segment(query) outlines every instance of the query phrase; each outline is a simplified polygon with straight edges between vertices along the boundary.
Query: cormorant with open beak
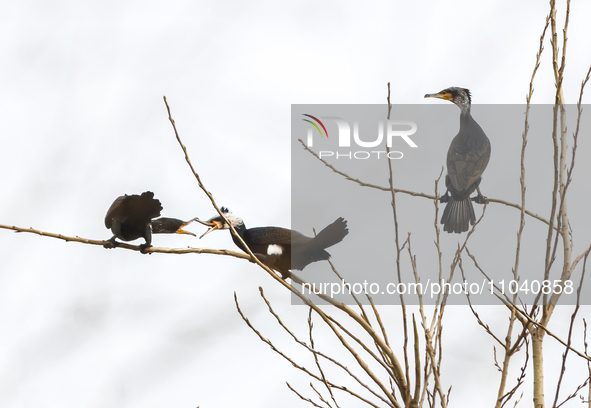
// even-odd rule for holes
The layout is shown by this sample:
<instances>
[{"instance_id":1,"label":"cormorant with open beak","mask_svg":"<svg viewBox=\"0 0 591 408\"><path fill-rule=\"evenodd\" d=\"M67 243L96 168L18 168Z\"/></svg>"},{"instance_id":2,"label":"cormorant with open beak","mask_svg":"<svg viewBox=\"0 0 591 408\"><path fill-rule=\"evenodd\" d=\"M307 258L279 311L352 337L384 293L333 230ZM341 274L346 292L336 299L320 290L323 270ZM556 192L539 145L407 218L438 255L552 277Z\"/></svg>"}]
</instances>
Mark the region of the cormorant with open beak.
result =
<instances>
[{"instance_id":1,"label":"cormorant with open beak","mask_svg":"<svg viewBox=\"0 0 591 408\"><path fill-rule=\"evenodd\" d=\"M301 270L311 263L322 260L328 260L331 256L325 249L338 243L348 234L347 223L343 218L339 218L334 222L326 227L314 237L307 237L296 231L279 227L261 227L247 229L241 218L229 212L227 208L222 207L221 211L253 253L259 260L270 268L280 272L284 280L290 277L290 269ZM215 230L231 229L219 214L206 221L197 221L211 228L199 238ZM241 242L232 234L233 241L243 251L248 252Z\"/></svg>"},{"instance_id":2,"label":"cormorant with open beak","mask_svg":"<svg viewBox=\"0 0 591 408\"><path fill-rule=\"evenodd\" d=\"M111 248L118 246L117 238L123 241L131 241L143 237L146 243L139 246L143 253L147 247L151 246L152 233L157 234L173 233L186 234L196 236L192 233L182 229L195 219L186 222L178 219L165 217L154 219L159 216L162 208L160 201L154 198L154 194L148 191L138 195L126 195L118 197L109 208L105 218L105 226L112 231L114 235L104 247Z\"/></svg>"},{"instance_id":3,"label":"cormorant with open beak","mask_svg":"<svg viewBox=\"0 0 591 408\"><path fill-rule=\"evenodd\" d=\"M425 98L432 97L451 101L461 109L460 120L460 128L458 133L452 141L447 154L446 194L440 198L440 202L447 203L441 219L445 231L449 233L461 233L469 230L469 224L474 224L476 220L471 200L483 205L488 201L481 193L479 187L482 175L488 164L491 153L491 146L489 140L480 126L471 116L471 95L468 89L452 87L435 94L426 94ZM476 190L478 195L471 199L469 195Z\"/></svg>"}]
</instances>

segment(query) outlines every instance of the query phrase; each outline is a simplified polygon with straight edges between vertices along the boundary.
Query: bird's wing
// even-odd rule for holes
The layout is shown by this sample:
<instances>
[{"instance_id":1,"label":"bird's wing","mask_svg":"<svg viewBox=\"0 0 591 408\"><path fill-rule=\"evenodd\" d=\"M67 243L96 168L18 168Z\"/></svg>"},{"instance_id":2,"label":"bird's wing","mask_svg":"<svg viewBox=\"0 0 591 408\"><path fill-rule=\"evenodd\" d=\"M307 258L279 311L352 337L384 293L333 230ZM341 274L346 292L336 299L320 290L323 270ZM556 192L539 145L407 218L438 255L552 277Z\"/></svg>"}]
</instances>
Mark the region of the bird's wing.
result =
<instances>
[{"instance_id":1,"label":"bird's wing","mask_svg":"<svg viewBox=\"0 0 591 408\"><path fill-rule=\"evenodd\" d=\"M112 225L112 220L121 218L122 205L123 201L127 196L120 196L114 201L107 212L105 219L105 225L107 229L110 229Z\"/></svg>"},{"instance_id":2,"label":"bird's wing","mask_svg":"<svg viewBox=\"0 0 591 408\"><path fill-rule=\"evenodd\" d=\"M105 224L107 228L111 228L113 218L124 222L138 224L142 224L150 222L150 220L159 216L162 208L159 200L155 199L153 192L145 192L140 195L126 195L118 197L112 204L107 213L105 220Z\"/></svg>"},{"instance_id":3,"label":"bird's wing","mask_svg":"<svg viewBox=\"0 0 591 408\"><path fill-rule=\"evenodd\" d=\"M322 248L326 248L340 242L348 232L347 227L347 223L342 217L320 231L315 238L308 237L296 231L279 227L265 227L248 229L246 233L250 242L254 244L267 245L271 244L299 246L308 244L314 240L314 245Z\"/></svg>"},{"instance_id":4,"label":"bird's wing","mask_svg":"<svg viewBox=\"0 0 591 408\"><path fill-rule=\"evenodd\" d=\"M298 232L289 229L278 227L260 227L258 228L252 228L247 230L246 235L246 240L252 244L261 245L268 245L272 244L283 245L295 244L308 242L311 238L306 237Z\"/></svg>"},{"instance_id":5,"label":"bird's wing","mask_svg":"<svg viewBox=\"0 0 591 408\"><path fill-rule=\"evenodd\" d=\"M459 192L466 190L476 182L482 175L487 165L490 158L490 142L482 130L478 127L480 131L478 135L468 140L462 140L459 135L453 140L447 155L447 162L448 174L451 180L453 187Z\"/></svg>"},{"instance_id":6,"label":"bird's wing","mask_svg":"<svg viewBox=\"0 0 591 408\"><path fill-rule=\"evenodd\" d=\"M159 216L162 209L160 201L154 198L154 194L151 192L146 192L139 195L133 195L129 196L125 203L127 207L126 210L130 221L149 222L150 220Z\"/></svg>"}]
</instances>

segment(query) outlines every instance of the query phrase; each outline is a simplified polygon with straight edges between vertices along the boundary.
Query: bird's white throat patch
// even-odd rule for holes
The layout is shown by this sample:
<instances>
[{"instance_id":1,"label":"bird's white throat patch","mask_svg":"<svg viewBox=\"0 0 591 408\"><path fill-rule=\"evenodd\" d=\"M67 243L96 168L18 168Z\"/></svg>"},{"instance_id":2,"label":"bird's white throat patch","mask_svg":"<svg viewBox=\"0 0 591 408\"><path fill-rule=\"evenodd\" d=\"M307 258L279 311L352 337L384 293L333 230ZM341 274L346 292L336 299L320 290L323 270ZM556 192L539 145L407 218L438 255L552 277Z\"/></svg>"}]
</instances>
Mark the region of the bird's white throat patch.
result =
<instances>
[{"instance_id":1,"label":"bird's white throat patch","mask_svg":"<svg viewBox=\"0 0 591 408\"><path fill-rule=\"evenodd\" d=\"M272 245L268 245L267 250L267 255L281 255L283 251L283 250L282 246L273 244Z\"/></svg>"}]
</instances>

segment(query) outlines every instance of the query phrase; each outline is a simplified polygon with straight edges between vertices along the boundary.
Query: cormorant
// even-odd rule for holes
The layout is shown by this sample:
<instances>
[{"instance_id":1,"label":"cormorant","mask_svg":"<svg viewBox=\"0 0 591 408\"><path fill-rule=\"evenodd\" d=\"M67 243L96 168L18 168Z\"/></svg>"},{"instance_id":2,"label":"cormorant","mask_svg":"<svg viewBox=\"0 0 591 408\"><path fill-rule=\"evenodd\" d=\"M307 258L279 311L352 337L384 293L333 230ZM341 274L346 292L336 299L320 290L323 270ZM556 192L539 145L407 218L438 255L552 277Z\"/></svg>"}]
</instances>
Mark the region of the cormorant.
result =
<instances>
[{"instance_id":1,"label":"cormorant","mask_svg":"<svg viewBox=\"0 0 591 408\"><path fill-rule=\"evenodd\" d=\"M326 227L313 238L307 237L296 231L279 227L261 227L247 229L241 218L229 212L227 208L222 207L221 210L240 236L259 260L270 268L279 271L284 279L290 278L290 269L301 270L312 262L329 259L330 255L325 249L338 243L348 234L347 223L342 217ZM206 221L197 221L210 227L200 238L215 230L231 229L219 214ZM232 234L233 241L243 251L248 252L239 240Z\"/></svg>"},{"instance_id":2,"label":"cormorant","mask_svg":"<svg viewBox=\"0 0 591 408\"><path fill-rule=\"evenodd\" d=\"M143 253L147 247L151 247L151 241L152 233L172 233L187 234L195 236L195 234L183 230L184 227L195 219L186 222L178 219L164 217L152 220L160 215L162 208L160 201L154 198L154 194L148 191L138 195L126 195L118 197L109 208L105 218L105 226L113 232L114 236L108 240L110 244L105 245L106 248L112 248L119 245L115 238L125 241L131 241L141 237L145 238L145 244L139 245Z\"/></svg>"},{"instance_id":3,"label":"cormorant","mask_svg":"<svg viewBox=\"0 0 591 408\"><path fill-rule=\"evenodd\" d=\"M490 142L482 129L470 114L471 104L471 95L468 89L452 87L435 94L426 94L425 98L432 97L451 101L461 109L459 131L451 143L447 155L446 194L440 198L440 202L447 203L441 219L445 231L449 233L461 233L469 230L469 224L474 224L476 220L474 210L471 202L470 195L475 189L479 195L471 199L480 204L486 203L487 199L481 193L479 187L482 175L489 161L491 153Z\"/></svg>"}]
</instances>

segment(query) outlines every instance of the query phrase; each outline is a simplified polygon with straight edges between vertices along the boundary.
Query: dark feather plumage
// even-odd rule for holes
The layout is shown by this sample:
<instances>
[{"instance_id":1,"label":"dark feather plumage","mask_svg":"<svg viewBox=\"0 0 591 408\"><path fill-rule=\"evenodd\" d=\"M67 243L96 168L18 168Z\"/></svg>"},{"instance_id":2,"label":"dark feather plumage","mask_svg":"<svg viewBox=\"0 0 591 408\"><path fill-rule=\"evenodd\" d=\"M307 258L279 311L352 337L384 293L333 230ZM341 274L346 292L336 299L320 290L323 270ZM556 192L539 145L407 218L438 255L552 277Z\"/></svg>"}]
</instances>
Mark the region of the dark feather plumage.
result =
<instances>
[{"instance_id":1,"label":"dark feather plumage","mask_svg":"<svg viewBox=\"0 0 591 408\"><path fill-rule=\"evenodd\" d=\"M105 218L105 226L113 231L114 236L112 240L116 237L124 241L131 241L141 237L145 239L147 247L151 244L151 230L149 226L151 220L156 217L160 216L162 208L160 201L154 198L154 193L148 191L138 195L126 195L118 197L109 208Z\"/></svg>"},{"instance_id":2,"label":"dark feather plumage","mask_svg":"<svg viewBox=\"0 0 591 408\"><path fill-rule=\"evenodd\" d=\"M174 218L162 217L157 219L152 220L150 224L151 225L152 233L157 234L174 234L172 233L185 234L195 236L195 234L191 232L183 230L183 228L192 222L196 220L196 218L186 221Z\"/></svg>"},{"instance_id":3,"label":"dark feather plumage","mask_svg":"<svg viewBox=\"0 0 591 408\"><path fill-rule=\"evenodd\" d=\"M140 245L142 251L151 245L152 234L177 233L194 235L193 233L187 232L181 229L195 219L186 222L178 219L162 217L154 220L154 218L159 217L163 208L159 200L154 198L154 193L149 191L138 195L126 195L118 197L112 204L107 212L105 219L105 227L111 229L114 235L105 246L111 248L118 245L116 238L125 241L132 241L139 238L145 238L145 244Z\"/></svg>"},{"instance_id":4,"label":"dark feather plumage","mask_svg":"<svg viewBox=\"0 0 591 408\"><path fill-rule=\"evenodd\" d=\"M479 193L473 200L479 203L485 203L486 199L481 193L479 187L482 175L488 164L491 153L490 142L483 130L471 116L471 95L469 90L452 86L436 94L428 94L424 97L433 97L448 100L457 105L461 110L459 131L452 141L447 154L447 168L446 183L447 191L440 201L447 202L441 221L444 226L444 231L451 233L461 233L468 230L470 224L474 224L476 220L470 196L475 190Z\"/></svg>"},{"instance_id":5,"label":"dark feather plumage","mask_svg":"<svg viewBox=\"0 0 591 408\"><path fill-rule=\"evenodd\" d=\"M331 256L325 249L340 242L348 233L347 222L341 217L325 228L315 237L308 237L296 231L279 227L260 227L247 229L242 219L229 212L226 208L222 207L222 211L228 220L259 260L271 268L280 272L284 279L289 277L291 269L301 270L310 263L322 260L328 260ZM225 223L221 216L214 216L206 222L200 222L211 227L205 234L217 229L229 229L229 225ZM243 245L233 234L232 236L234 242L242 251L247 252Z\"/></svg>"}]
</instances>

